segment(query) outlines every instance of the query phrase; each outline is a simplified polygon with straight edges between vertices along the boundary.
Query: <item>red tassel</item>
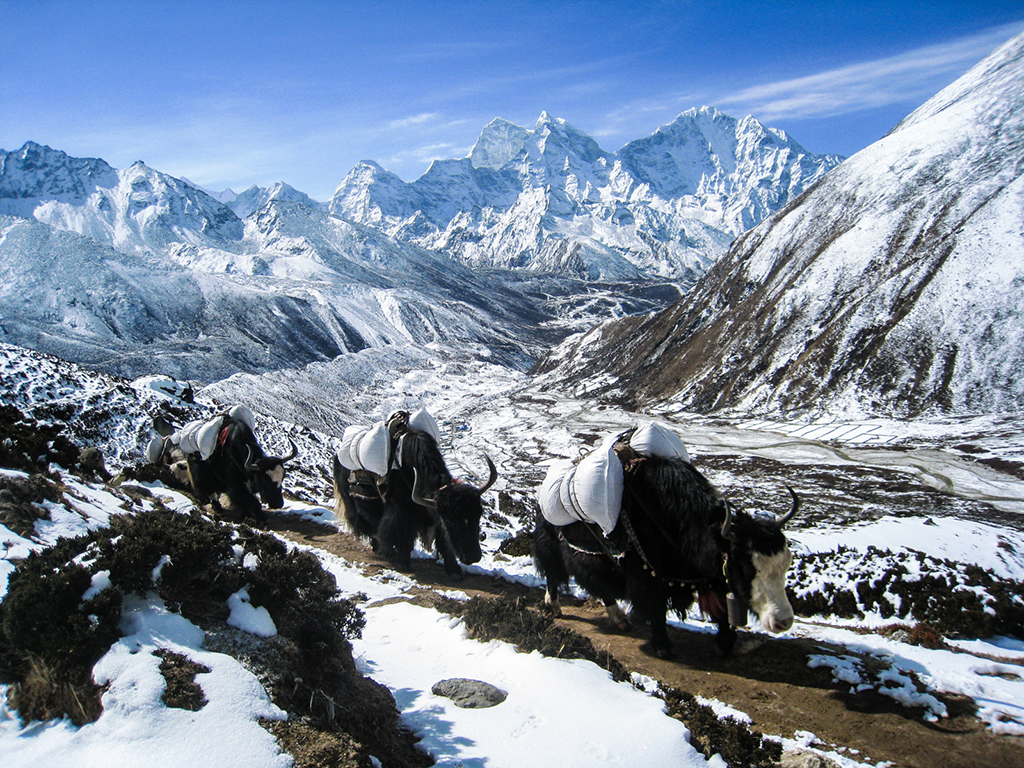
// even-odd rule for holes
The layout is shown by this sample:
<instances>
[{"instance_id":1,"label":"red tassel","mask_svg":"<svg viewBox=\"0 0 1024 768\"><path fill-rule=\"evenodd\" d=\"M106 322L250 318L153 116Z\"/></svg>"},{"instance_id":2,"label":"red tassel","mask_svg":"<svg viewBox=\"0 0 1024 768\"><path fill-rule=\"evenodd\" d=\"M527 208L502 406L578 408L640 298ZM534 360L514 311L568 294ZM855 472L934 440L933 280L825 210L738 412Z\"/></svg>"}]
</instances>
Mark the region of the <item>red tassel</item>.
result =
<instances>
[{"instance_id":1,"label":"red tassel","mask_svg":"<svg viewBox=\"0 0 1024 768\"><path fill-rule=\"evenodd\" d=\"M717 620L727 620L728 612L722 597L717 592L711 591L700 590L698 594L698 607L704 616Z\"/></svg>"}]
</instances>

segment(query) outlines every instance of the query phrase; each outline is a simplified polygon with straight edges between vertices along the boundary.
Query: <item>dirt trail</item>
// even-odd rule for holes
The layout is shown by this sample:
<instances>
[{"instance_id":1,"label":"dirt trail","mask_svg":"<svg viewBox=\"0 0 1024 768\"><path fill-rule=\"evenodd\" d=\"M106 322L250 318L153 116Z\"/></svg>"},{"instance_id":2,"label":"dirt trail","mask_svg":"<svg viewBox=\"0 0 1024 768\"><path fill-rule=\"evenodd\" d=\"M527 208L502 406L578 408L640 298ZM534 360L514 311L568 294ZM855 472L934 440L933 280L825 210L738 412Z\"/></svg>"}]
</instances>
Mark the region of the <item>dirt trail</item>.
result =
<instances>
[{"instance_id":1,"label":"dirt trail","mask_svg":"<svg viewBox=\"0 0 1024 768\"><path fill-rule=\"evenodd\" d=\"M720 700L751 716L753 728L763 733L793 738L796 731L810 731L819 739L818 748L838 751L862 763L891 762L894 768L1019 768L1024 765L1024 739L993 736L973 714L974 706L970 699L943 697L950 716L933 724L921 720L921 710L908 709L873 691L850 695L849 686L833 683L830 669L807 667L808 654L823 652L850 653L847 649L830 648L819 641L796 638L768 639L750 652L723 660L716 655L709 636L669 627L677 658L666 661L652 655L643 629L623 634L612 629L599 602L564 600L562 624L589 638L597 649L607 650L628 669L692 694ZM439 563L414 559L411 575L423 590L409 595L428 604L435 590L459 589L471 596L526 597L541 605L541 591L492 577L468 574L461 582L448 577ZM270 527L298 542L326 550L362 566L369 575L389 568L387 562L375 555L365 543L329 527L297 521L292 516L274 515Z\"/></svg>"}]
</instances>

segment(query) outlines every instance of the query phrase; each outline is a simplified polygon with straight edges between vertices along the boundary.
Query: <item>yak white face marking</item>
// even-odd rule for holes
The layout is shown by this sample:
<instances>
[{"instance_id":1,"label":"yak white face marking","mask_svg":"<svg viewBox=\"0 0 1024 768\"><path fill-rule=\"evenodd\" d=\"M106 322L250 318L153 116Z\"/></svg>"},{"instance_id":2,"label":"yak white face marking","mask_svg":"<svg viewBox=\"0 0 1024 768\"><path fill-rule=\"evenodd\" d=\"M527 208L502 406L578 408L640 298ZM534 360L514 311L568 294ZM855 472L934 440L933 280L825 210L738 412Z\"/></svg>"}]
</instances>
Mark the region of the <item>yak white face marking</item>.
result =
<instances>
[{"instance_id":1,"label":"yak white face marking","mask_svg":"<svg viewBox=\"0 0 1024 768\"><path fill-rule=\"evenodd\" d=\"M773 634L786 631L792 626L794 613L785 592L786 576L792 560L792 556L787 544L777 553L768 556L754 551L752 558L756 573L752 583L751 594L751 607L756 614L762 626Z\"/></svg>"},{"instance_id":2,"label":"yak white face marking","mask_svg":"<svg viewBox=\"0 0 1024 768\"><path fill-rule=\"evenodd\" d=\"M285 472L283 465L277 465L267 471L267 474L276 485L282 486Z\"/></svg>"}]
</instances>

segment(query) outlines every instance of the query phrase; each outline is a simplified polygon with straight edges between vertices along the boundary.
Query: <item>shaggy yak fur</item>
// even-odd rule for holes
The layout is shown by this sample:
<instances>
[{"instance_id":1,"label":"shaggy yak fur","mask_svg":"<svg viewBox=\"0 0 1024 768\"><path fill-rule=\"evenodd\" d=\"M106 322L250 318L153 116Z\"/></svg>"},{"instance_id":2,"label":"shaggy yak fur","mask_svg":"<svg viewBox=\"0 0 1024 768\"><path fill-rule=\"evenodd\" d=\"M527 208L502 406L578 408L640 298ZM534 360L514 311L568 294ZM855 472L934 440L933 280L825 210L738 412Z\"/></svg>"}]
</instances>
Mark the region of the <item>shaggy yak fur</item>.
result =
<instances>
[{"instance_id":1,"label":"shaggy yak fur","mask_svg":"<svg viewBox=\"0 0 1024 768\"><path fill-rule=\"evenodd\" d=\"M203 460L197 452L186 455L189 479L193 488L203 503L211 503L215 508L220 509L219 495L227 495L231 507L245 519L251 519L258 523L265 523L266 515L260 501L269 509L280 509L283 505L282 487L286 462L294 458L298 450L290 439L291 452L286 457L266 456L248 425L241 421L225 418L218 436L216 447L208 459Z\"/></svg>"},{"instance_id":2,"label":"shaggy yak fur","mask_svg":"<svg viewBox=\"0 0 1024 768\"><path fill-rule=\"evenodd\" d=\"M386 557L398 568L408 570L411 566L411 554L418 537L428 549L434 546L442 558L446 573L455 577L463 576L459 562L472 565L481 559L479 523L482 512L481 496L497 479L497 469L488 457L489 480L480 488L453 478L433 437L399 419L388 422L392 440L392 467L384 478L365 470L348 470L334 457L334 477L336 510L343 515L354 533L370 540L374 551Z\"/></svg>"},{"instance_id":3,"label":"shaggy yak fur","mask_svg":"<svg viewBox=\"0 0 1024 768\"><path fill-rule=\"evenodd\" d=\"M780 519L757 518L732 508L703 475L687 462L679 458L643 457L623 457L625 480L621 512L615 527L605 539L597 526L583 522L555 527L538 513L535 526L534 563L547 582L545 599L550 609L558 615L558 589L573 577L582 589L603 601L613 622L624 631L631 626L616 602L623 599L631 604L634 617L650 625L653 651L662 658L670 658L674 653L666 632L666 614L669 607L681 615L697 600L701 609L717 624L716 647L723 656L730 653L738 635L731 625L726 599L730 592L742 607L751 606L767 629L776 632L788 629L793 615L784 591L785 572L792 558L781 526L796 512L800 502L793 491L794 508Z\"/></svg>"}]
</instances>

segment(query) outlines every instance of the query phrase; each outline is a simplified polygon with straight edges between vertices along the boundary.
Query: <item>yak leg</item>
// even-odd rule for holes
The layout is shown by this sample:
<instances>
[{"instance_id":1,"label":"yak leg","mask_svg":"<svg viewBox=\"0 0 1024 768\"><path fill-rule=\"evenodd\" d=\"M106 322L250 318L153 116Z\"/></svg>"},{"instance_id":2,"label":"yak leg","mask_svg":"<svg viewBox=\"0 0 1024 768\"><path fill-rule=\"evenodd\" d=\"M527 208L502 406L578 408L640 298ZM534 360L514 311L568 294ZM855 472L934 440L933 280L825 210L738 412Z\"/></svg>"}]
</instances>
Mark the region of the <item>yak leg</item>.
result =
<instances>
[{"instance_id":1,"label":"yak leg","mask_svg":"<svg viewBox=\"0 0 1024 768\"><path fill-rule=\"evenodd\" d=\"M632 629L632 625L625 613L614 600L605 599L603 600L608 617L614 626L620 631L627 632Z\"/></svg>"},{"instance_id":2,"label":"yak leg","mask_svg":"<svg viewBox=\"0 0 1024 768\"><path fill-rule=\"evenodd\" d=\"M549 579L546 584L544 600L545 608L556 617L562 615L562 611L559 603L558 584Z\"/></svg>"},{"instance_id":3,"label":"yak leg","mask_svg":"<svg viewBox=\"0 0 1024 768\"><path fill-rule=\"evenodd\" d=\"M451 577L459 579L464 578L464 574L456 553L454 548L448 538L447 534L442 526L433 526L430 532L432 535L434 548L439 552L442 558L446 574Z\"/></svg>"},{"instance_id":4,"label":"yak leg","mask_svg":"<svg viewBox=\"0 0 1024 768\"><path fill-rule=\"evenodd\" d=\"M562 615L559 599L559 589L562 584L568 584L569 574L559 541L556 529L538 513L535 518L533 557L537 570L546 580L544 602L546 610L556 616Z\"/></svg>"},{"instance_id":5,"label":"yak leg","mask_svg":"<svg viewBox=\"0 0 1024 768\"><path fill-rule=\"evenodd\" d=\"M385 503L382 518L376 534L381 547L380 553L390 561L395 568L406 571L411 570L411 556L418 533L413 518L418 513L390 500Z\"/></svg>"},{"instance_id":6,"label":"yak leg","mask_svg":"<svg viewBox=\"0 0 1024 768\"><path fill-rule=\"evenodd\" d=\"M723 619L717 617L713 617L718 629L714 639L716 649L720 656L724 657L730 655L737 640L737 631L731 627L727 616Z\"/></svg>"},{"instance_id":7,"label":"yak leg","mask_svg":"<svg viewBox=\"0 0 1024 768\"><path fill-rule=\"evenodd\" d=\"M656 655L660 658L665 659L672 659L675 655L674 648L669 640L667 632L666 609L662 609L660 613L653 613L650 620L651 632L652 646Z\"/></svg>"},{"instance_id":8,"label":"yak leg","mask_svg":"<svg viewBox=\"0 0 1024 768\"><path fill-rule=\"evenodd\" d=\"M651 642L654 653L660 658L669 659L674 657L674 650L667 633L668 592L665 584L640 573L632 573L627 585L629 592L627 597L632 605L634 616L643 620L649 624L651 632Z\"/></svg>"}]
</instances>

